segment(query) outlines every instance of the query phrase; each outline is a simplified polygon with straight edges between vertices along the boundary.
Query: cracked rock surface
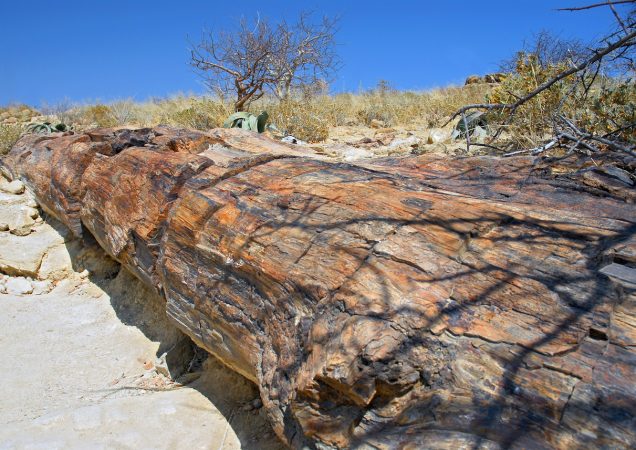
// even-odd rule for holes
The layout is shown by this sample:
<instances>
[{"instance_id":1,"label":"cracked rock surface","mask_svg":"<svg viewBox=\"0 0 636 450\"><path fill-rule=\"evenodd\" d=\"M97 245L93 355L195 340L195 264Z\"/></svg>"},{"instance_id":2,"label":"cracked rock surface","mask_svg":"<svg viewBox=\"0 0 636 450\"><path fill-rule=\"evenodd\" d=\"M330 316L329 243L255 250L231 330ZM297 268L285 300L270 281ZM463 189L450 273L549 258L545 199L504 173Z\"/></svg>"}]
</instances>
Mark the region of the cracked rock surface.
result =
<instances>
[{"instance_id":1,"label":"cracked rock surface","mask_svg":"<svg viewBox=\"0 0 636 450\"><path fill-rule=\"evenodd\" d=\"M636 443L636 297L628 282L636 262L636 213L631 192L594 186L539 170L539 160L528 157L502 159L482 157L447 160L428 156L374 161L358 165L327 162L237 130L206 133L160 128L139 130L99 130L84 134L23 138L3 163L34 192L42 207L78 235L90 235L113 257L166 300L166 313L190 338L258 386L263 406L276 433L292 446L401 448L406 446L436 448L548 448L633 447ZM604 269L614 263L624 268Z\"/></svg>"}]
</instances>

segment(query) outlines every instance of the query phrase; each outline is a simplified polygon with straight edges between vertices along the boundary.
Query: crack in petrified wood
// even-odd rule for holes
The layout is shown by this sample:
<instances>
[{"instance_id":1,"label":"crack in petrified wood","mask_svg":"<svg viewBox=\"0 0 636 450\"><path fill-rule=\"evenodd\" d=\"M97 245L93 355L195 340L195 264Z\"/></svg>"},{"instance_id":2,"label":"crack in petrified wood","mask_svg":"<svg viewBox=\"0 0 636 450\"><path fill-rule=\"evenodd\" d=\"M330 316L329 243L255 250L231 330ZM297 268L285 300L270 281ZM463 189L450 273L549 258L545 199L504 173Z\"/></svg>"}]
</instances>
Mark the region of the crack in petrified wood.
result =
<instances>
[{"instance_id":1,"label":"crack in petrified wood","mask_svg":"<svg viewBox=\"0 0 636 450\"><path fill-rule=\"evenodd\" d=\"M611 283L598 269L614 259L632 265L635 207L621 200L579 192L574 181L558 186L533 174L536 159L467 158L449 161L431 157L382 160L362 167L303 158L302 151L236 129L204 133L162 128L140 130L99 130L80 135L23 138L3 162L16 175L23 178L45 208L78 234L88 229L105 250L165 297L167 314L198 343L259 386L265 408L277 434L293 446L349 446L454 448L461 447L631 447L635 440L636 393L635 380L636 299L632 293Z\"/></svg>"}]
</instances>

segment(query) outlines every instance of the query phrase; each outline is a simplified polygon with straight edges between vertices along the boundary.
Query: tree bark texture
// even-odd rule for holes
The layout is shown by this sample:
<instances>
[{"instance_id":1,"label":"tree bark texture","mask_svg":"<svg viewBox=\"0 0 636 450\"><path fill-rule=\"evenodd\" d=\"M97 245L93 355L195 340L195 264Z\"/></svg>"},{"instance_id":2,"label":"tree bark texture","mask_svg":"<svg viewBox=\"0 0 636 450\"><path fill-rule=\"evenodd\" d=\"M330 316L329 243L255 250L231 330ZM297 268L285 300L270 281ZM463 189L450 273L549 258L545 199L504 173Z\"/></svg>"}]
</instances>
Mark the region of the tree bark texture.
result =
<instances>
[{"instance_id":1,"label":"tree bark texture","mask_svg":"<svg viewBox=\"0 0 636 450\"><path fill-rule=\"evenodd\" d=\"M165 297L167 314L198 344L259 386L264 406L276 433L293 447L344 448L628 448L636 445L636 295L630 282L599 272L613 262L629 275L636 265L636 207L624 198L537 170L537 159L529 157L448 159L429 156L386 159L355 165L326 161L299 147L288 146L242 130L214 130L209 133L159 128L138 130L102 129L80 134L23 137L3 161L4 168L27 183L45 209L79 235L89 232L112 257Z\"/></svg>"}]
</instances>

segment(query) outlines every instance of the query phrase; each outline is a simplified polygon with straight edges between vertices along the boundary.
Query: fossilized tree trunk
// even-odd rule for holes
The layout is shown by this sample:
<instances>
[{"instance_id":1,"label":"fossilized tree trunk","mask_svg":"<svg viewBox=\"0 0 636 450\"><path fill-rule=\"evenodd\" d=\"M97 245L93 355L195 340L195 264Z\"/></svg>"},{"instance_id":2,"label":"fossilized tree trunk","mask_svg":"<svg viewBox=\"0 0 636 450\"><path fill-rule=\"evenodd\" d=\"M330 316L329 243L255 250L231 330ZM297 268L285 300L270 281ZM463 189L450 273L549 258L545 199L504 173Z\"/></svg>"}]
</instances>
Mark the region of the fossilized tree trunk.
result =
<instances>
[{"instance_id":1,"label":"fossilized tree trunk","mask_svg":"<svg viewBox=\"0 0 636 450\"><path fill-rule=\"evenodd\" d=\"M357 166L317 160L299 150L236 130L217 130L209 134L157 128L144 130L97 130L86 134L22 138L3 163L30 186L44 208L79 234L89 231L108 253L165 296L167 312L192 339L258 385L275 432L292 445L451 448L466 446L544 448L633 447L636 442L636 299L628 281L636 261L636 207L601 191L532 172L533 158L445 160L428 157L384 160ZM617 283L599 271L613 262L620 268Z\"/></svg>"}]
</instances>

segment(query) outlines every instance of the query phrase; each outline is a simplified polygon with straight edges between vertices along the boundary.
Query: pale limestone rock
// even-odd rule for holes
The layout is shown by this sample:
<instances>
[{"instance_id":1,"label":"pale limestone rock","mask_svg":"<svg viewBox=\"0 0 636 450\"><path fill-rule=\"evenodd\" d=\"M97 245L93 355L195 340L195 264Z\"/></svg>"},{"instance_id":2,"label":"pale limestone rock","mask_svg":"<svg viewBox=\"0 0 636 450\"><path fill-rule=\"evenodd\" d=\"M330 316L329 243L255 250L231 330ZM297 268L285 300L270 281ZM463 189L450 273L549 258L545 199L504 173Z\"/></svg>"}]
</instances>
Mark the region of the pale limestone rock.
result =
<instances>
[{"instance_id":1,"label":"pale limestone rock","mask_svg":"<svg viewBox=\"0 0 636 450\"><path fill-rule=\"evenodd\" d=\"M37 295L41 295L50 292L53 286L51 282L47 280L36 280L32 282L33 290L32 294Z\"/></svg>"},{"instance_id":2,"label":"pale limestone rock","mask_svg":"<svg viewBox=\"0 0 636 450\"><path fill-rule=\"evenodd\" d=\"M39 217L39 211L35 208L28 206L26 208L26 212L30 218L35 220L36 219Z\"/></svg>"},{"instance_id":3,"label":"pale limestone rock","mask_svg":"<svg viewBox=\"0 0 636 450\"><path fill-rule=\"evenodd\" d=\"M325 151L329 153L333 156L348 162L353 161L360 159L364 159L373 157L374 153L368 150L347 145L343 144L336 144L325 148Z\"/></svg>"},{"instance_id":4,"label":"pale limestone rock","mask_svg":"<svg viewBox=\"0 0 636 450\"><path fill-rule=\"evenodd\" d=\"M12 194L21 194L24 192L25 188L24 184L19 180L15 180L10 182L0 184L0 189L1 189L6 192Z\"/></svg>"},{"instance_id":5,"label":"pale limestone rock","mask_svg":"<svg viewBox=\"0 0 636 450\"><path fill-rule=\"evenodd\" d=\"M9 279L6 283L7 294L18 295L25 295L29 294L33 292L33 286L31 280L27 278L21 277L14 277Z\"/></svg>"},{"instance_id":6,"label":"pale limestone rock","mask_svg":"<svg viewBox=\"0 0 636 450\"><path fill-rule=\"evenodd\" d=\"M406 149L410 150L412 148L417 147L421 140L415 135L411 135L403 139L395 139L388 145L389 149L393 150L402 149L406 150Z\"/></svg>"},{"instance_id":7,"label":"pale limestone rock","mask_svg":"<svg viewBox=\"0 0 636 450\"><path fill-rule=\"evenodd\" d=\"M38 271L47 252L56 246L60 246L64 247L65 237L48 224L44 224L37 227L34 233L25 238L8 233L0 233L0 271L11 274L18 275L25 275L34 277L38 275ZM48 269L52 267L49 260ZM14 250L20 248L19 252Z\"/></svg>"},{"instance_id":8,"label":"pale limestone rock","mask_svg":"<svg viewBox=\"0 0 636 450\"><path fill-rule=\"evenodd\" d=\"M73 273L72 260L64 243L51 247L42 259L42 263L39 269L38 274L40 278L56 281L63 279Z\"/></svg>"},{"instance_id":9,"label":"pale limestone rock","mask_svg":"<svg viewBox=\"0 0 636 450\"><path fill-rule=\"evenodd\" d=\"M28 200L25 203L26 206L33 208L38 208L39 206L39 205L35 199L33 197L29 196Z\"/></svg>"},{"instance_id":10,"label":"pale limestone rock","mask_svg":"<svg viewBox=\"0 0 636 450\"><path fill-rule=\"evenodd\" d=\"M27 235L31 232L31 228L35 225L35 221L31 216L32 212L31 209L20 204L13 203L2 207L0 213L0 222L5 223L8 225L10 231L14 234L21 236Z\"/></svg>"},{"instance_id":11,"label":"pale limestone rock","mask_svg":"<svg viewBox=\"0 0 636 450\"><path fill-rule=\"evenodd\" d=\"M22 226L9 231L11 232L10 233L15 235L18 236L26 236L30 234L33 230L32 230L31 226Z\"/></svg>"},{"instance_id":12,"label":"pale limestone rock","mask_svg":"<svg viewBox=\"0 0 636 450\"><path fill-rule=\"evenodd\" d=\"M429 132L427 139L427 144L433 144L445 142L450 139L450 133L446 130L439 128L432 128Z\"/></svg>"}]
</instances>

